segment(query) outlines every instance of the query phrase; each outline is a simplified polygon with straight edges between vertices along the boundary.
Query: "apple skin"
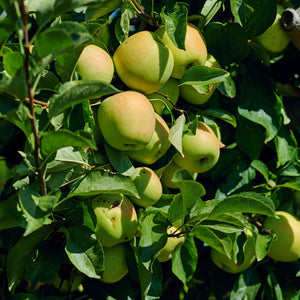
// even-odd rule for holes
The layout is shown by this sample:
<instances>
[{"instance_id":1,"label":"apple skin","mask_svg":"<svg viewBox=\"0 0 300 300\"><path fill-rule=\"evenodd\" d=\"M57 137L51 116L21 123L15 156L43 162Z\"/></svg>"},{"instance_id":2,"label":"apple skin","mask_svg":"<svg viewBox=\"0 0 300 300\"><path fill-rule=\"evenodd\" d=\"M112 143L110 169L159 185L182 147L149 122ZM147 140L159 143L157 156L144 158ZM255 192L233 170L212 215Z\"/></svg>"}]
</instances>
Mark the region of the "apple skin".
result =
<instances>
[{"instance_id":1,"label":"apple skin","mask_svg":"<svg viewBox=\"0 0 300 300\"><path fill-rule=\"evenodd\" d=\"M196 105L200 105L206 103L211 97L219 85L219 83L214 83L210 85L210 88L208 92L204 94L200 94L193 86L189 85L184 85L180 86L180 95L184 100L188 102ZM212 55L208 55L208 58L205 64L205 66L215 68L221 68L220 64L218 62Z\"/></svg>"},{"instance_id":2,"label":"apple skin","mask_svg":"<svg viewBox=\"0 0 300 300\"><path fill-rule=\"evenodd\" d=\"M225 271L229 273L235 274L240 273L251 267L251 265L255 262L256 258L255 253L255 240L251 231L249 230L248 229L246 233L247 237L247 241L245 242L243 251L244 253L244 261L239 265L235 263L233 259L228 258L225 254L221 253L212 247L210 252L211 258L214 264Z\"/></svg>"},{"instance_id":3,"label":"apple skin","mask_svg":"<svg viewBox=\"0 0 300 300\"><path fill-rule=\"evenodd\" d=\"M174 56L174 67L171 76L175 78L180 79L185 71L192 65L204 65L207 59L207 49L205 40L202 34L198 28L192 24L188 23L187 25L185 41L185 50L177 48L170 38L167 32L163 26L155 31L159 36L164 44L169 48L170 48Z\"/></svg>"},{"instance_id":4,"label":"apple skin","mask_svg":"<svg viewBox=\"0 0 300 300\"><path fill-rule=\"evenodd\" d=\"M161 116L155 113L155 119L156 119L154 132L148 144L142 149L134 151L128 151L127 153L130 158L138 162L148 165L150 165L154 163L165 154L172 144L169 140L169 127Z\"/></svg>"},{"instance_id":5,"label":"apple skin","mask_svg":"<svg viewBox=\"0 0 300 300\"><path fill-rule=\"evenodd\" d=\"M168 81L165 83L163 87L158 90L158 91L164 95L168 96L169 100L173 103L172 104L163 96L157 93L153 93L146 96L151 102L154 108L155 112L161 115L165 107L166 107L170 110L174 109L173 108L173 104L174 106L177 104L179 97L179 80L174 78L170 77Z\"/></svg>"},{"instance_id":6,"label":"apple skin","mask_svg":"<svg viewBox=\"0 0 300 300\"><path fill-rule=\"evenodd\" d=\"M84 80L99 80L106 83L111 83L114 73L114 66L113 61L110 55L103 49L95 45L91 44L86 46L85 46L78 59L76 66L77 71Z\"/></svg>"},{"instance_id":7,"label":"apple skin","mask_svg":"<svg viewBox=\"0 0 300 300\"><path fill-rule=\"evenodd\" d=\"M130 197L131 201L136 204L140 206L145 207L155 204L159 200L162 195L162 185L159 178L155 172L151 169L147 167L138 167L136 170L138 174L130 177L136 186L140 197L140 199L138 198Z\"/></svg>"},{"instance_id":8,"label":"apple skin","mask_svg":"<svg viewBox=\"0 0 300 300\"><path fill-rule=\"evenodd\" d=\"M120 243L125 242L131 240L134 236L136 232L137 228L137 214L134 207L132 203L128 198L121 194L108 194L106 195L102 195L97 197L92 200L92 208L94 211L96 218L96 222L95 233L96 237L103 247L111 247Z\"/></svg>"},{"instance_id":9,"label":"apple skin","mask_svg":"<svg viewBox=\"0 0 300 300\"><path fill-rule=\"evenodd\" d=\"M107 248L103 248L104 256L104 270L102 278L99 280L105 283L115 283L121 280L128 272L128 268L126 260L126 249L124 243L123 243Z\"/></svg>"},{"instance_id":10,"label":"apple skin","mask_svg":"<svg viewBox=\"0 0 300 300\"><path fill-rule=\"evenodd\" d=\"M219 158L220 152L220 142L213 131L209 126L202 122L198 122L198 126L195 135L184 133L182 139L182 151L184 155L183 157L178 153L174 158L174 163L180 167L186 169L192 173L202 173L207 171L211 169L217 162Z\"/></svg>"},{"instance_id":11,"label":"apple skin","mask_svg":"<svg viewBox=\"0 0 300 300\"><path fill-rule=\"evenodd\" d=\"M280 23L281 15L285 9L282 5L277 5L277 13L274 21L272 25L263 33L260 36L256 37L255 41L259 43L263 48L269 52L274 54L282 52L288 45L291 39L287 32L282 28Z\"/></svg>"},{"instance_id":12,"label":"apple skin","mask_svg":"<svg viewBox=\"0 0 300 300\"><path fill-rule=\"evenodd\" d=\"M159 253L157 257L160 262L165 262L171 259L174 253L183 245L185 241L185 236L183 235L179 235L181 236L172 236L174 237L169 236L167 240L166 244L163 248ZM177 227L176 226L172 226L168 228L167 233L170 234L174 233L177 229ZM176 234L180 232L179 230Z\"/></svg>"},{"instance_id":13,"label":"apple skin","mask_svg":"<svg viewBox=\"0 0 300 300\"><path fill-rule=\"evenodd\" d=\"M172 52L162 43L159 40L153 32L147 31L140 31L127 38L116 50L113 57L116 71L121 80L130 88L146 94L150 94L161 88L167 81L170 77L174 63L174 58Z\"/></svg>"},{"instance_id":14,"label":"apple skin","mask_svg":"<svg viewBox=\"0 0 300 300\"><path fill-rule=\"evenodd\" d=\"M154 109L150 102L145 95L135 91L126 91L111 96L105 99L100 105L98 109L98 121L101 132L106 142L113 148L124 151L131 150L138 150L144 148L149 142L153 135L156 121Z\"/></svg>"},{"instance_id":15,"label":"apple skin","mask_svg":"<svg viewBox=\"0 0 300 300\"><path fill-rule=\"evenodd\" d=\"M272 217L267 217L263 225L265 229L270 230L278 237L272 241L268 255L270 257L275 260L283 262L289 262L294 261L300 258L300 220L294 216L287 212L283 211L277 211L276 214L279 218L279 219Z\"/></svg>"}]
</instances>

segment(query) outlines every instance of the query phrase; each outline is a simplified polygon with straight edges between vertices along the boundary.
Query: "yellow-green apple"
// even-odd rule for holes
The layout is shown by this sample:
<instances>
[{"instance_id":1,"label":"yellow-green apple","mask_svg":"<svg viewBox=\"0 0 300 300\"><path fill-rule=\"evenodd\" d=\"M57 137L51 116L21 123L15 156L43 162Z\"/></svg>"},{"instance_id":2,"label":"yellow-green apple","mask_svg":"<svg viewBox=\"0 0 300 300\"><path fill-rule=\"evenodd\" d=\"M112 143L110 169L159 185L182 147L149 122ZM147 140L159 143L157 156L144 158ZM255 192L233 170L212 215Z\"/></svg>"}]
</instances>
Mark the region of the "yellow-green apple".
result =
<instances>
[{"instance_id":1,"label":"yellow-green apple","mask_svg":"<svg viewBox=\"0 0 300 300\"><path fill-rule=\"evenodd\" d=\"M128 268L126 260L126 250L125 245L126 244L122 243L114 246L113 247L103 248L104 256L104 270L102 278L100 280L105 283L115 283L121 280L128 272Z\"/></svg>"},{"instance_id":2,"label":"yellow-green apple","mask_svg":"<svg viewBox=\"0 0 300 300\"><path fill-rule=\"evenodd\" d=\"M171 111L176 104L179 98L179 80L174 78L170 77L168 81L164 84L165 85L156 92L148 95L147 94L148 99L150 99L152 105L153 105L155 112L161 115L165 107L167 107ZM164 95L168 97L168 99L164 96Z\"/></svg>"},{"instance_id":3,"label":"yellow-green apple","mask_svg":"<svg viewBox=\"0 0 300 300\"><path fill-rule=\"evenodd\" d=\"M233 257L230 258L226 255L220 252L213 248L211 248L211 253L210 251L211 258L214 264L225 271L229 273L240 273L244 271L252 266L256 259L255 250L255 240L253 235L251 231L247 230L246 232L247 240L244 245L243 250L244 258L242 263L238 264L235 262Z\"/></svg>"},{"instance_id":4,"label":"yellow-green apple","mask_svg":"<svg viewBox=\"0 0 300 300\"><path fill-rule=\"evenodd\" d=\"M92 208L94 211L96 218L95 234L97 239L101 243L103 247L111 247L117 244L131 240L134 236L136 232L137 226L137 215L134 207L131 201L125 196L121 194L109 194L105 195L101 195L97 197L92 200Z\"/></svg>"},{"instance_id":5,"label":"yellow-green apple","mask_svg":"<svg viewBox=\"0 0 300 300\"><path fill-rule=\"evenodd\" d=\"M174 163L180 167L186 169L192 173L202 173L207 171L211 169L217 162L219 158L220 152L220 142L216 136L214 132L209 126L204 123L199 121L196 130L195 134L191 133L184 133L182 137L182 152L184 156L178 153L174 158Z\"/></svg>"},{"instance_id":6,"label":"yellow-green apple","mask_svg":"<svg viewBox=\"0 0 300 300\"><path fill-rule=\"evenodd\" d=\"M149 165L154 163L165 154L172 144L169 140L169 127L161 116L155 113L155 117L156 119L154 132L149 142L143 149L127 151L128 157L136 161L144 164Z\"/></svg>"},{"instance_id":7,"label":"yellow-green apple","mask_svg":"<svg viewBox=\"0 0 300 300\"><path fill-rule=\"evenodd\" d=\"M209 85L209 90L207 93L203 94L199 93L193 86L189 85L184 85L180 86L180 94L183 99L188 102L196 105L200 105L206 103L210 98L220 83L213 83ZM220 64L218 62L212 55L208 55L208 58L206 62L205 61L205 66L213 68L221 68Z\"/></svg>"},{"instance_id":8,"label":"yellow-green apple","mask_svg":"<svg viewBox=\"0 0 300 300\"><path fill-rule=\"evenodd\" d=\"M163 171L160 178L162 185L168 188L174 189L178 189L179 188L177 184L176 183L172 181L172 179L174 175L177 170L182 169L173 162L171 162ZM198 173L192 173L194 180L196 180Z\"/></svg>"},{"instance_id":9,"label":"yellow-green apple","mask_svg":"<svg viewBox=\"0 0 300 300\"><path fill-rule=\"evenodd\" d=\"M80 75L82 79L87 80L98 80L107 83L111 83L114 73L114 66L113 61L110 55L103 49L95 45L91 44L86 46L85 46L79 57L76 65L76 69Z\"/></svg>"},{"instance_id":10,"label":"yellow-green apple","mask_svg":"<svg viewBox=\"0 0 300 300\"><path fill-rule=\"evenodd\" d=\"M140 198L130 197L131 201L140 206L145 207L155 204L159 200L162 195L162 185L159 178L155 172L151 168L143 166L136 168L137 174L130 177L136 186L139 194Z\"/></svg>"},{"instance_id":11,"label":"yellow-green apple","mask_svg":"<svg viewBox=\"0 0 300 300\"><path fill-rule=\"evenodd\" d=\"M130 88L147 94L151 94L159 89L166 83L170 76L173 69L174 59L172 52L161 42L153 32L147 31L140 31L130 36L123 42L119 46L116 50L113 57L116 71L121 80Z\"/></svg>"},{"instance_id":12,"label":"yellow-green apple","mask_svg":"<svg viewBox=\"0 0 300 300\"><path fill-rule=\"evenodd\" d=\"M134 91L127 91L115 94L105 99L100 105L98 111L98 121L101 132L106 142L112 147L116 149L125 151L128 150L138 150L144 148L149 142L153 135L156 121L155 112L148 98L141 93Z\"/></svg>"},{"instance_id":13,"label":"yellow-green apple","mask_svg":"<svg viewBox=\"0 0 300 300\"><path fill-rule=\"evenodd\" d=\"M300 220L291 214L287 212L283 211L276 211L277 218L273 217L267 217L264 223L264 228L268 230L277 235L273 241L272 241L268 255L270 257L275 260L279 261L288 262L294 261L300 258Z\"/></svg>"},{"instance_id":14,"label":"yellow-green apple","mask_svg":"<svg viewBox=\"0 0 300 300\"><path fill-rule=\"evenodd\" d=\"M174 56L174 67L171 76L175 78L180 79L185 71L190 67L194 65L204 65L207 59L207 49L205 40L201 32L197 27L192 24L188 23L186 29L185 46L185 50L179 48L173 43L168 34L164 26L160 27L156 32L160 37L162 41L166 46L170 48Z\"/></svg>"},{"instance_id":15,"label":"yellow-green apple","mask_svg":"<svg viewBox=\"0 0 300 300\"><path fill-rule=\"evenodd\" d=\"M263 33L260 36L256 37L255 41L259 43L264 49L271 53L279 53L283 51L288 45L291 39L289 35L282 27L280 23L281 17L282 14L285 9L282 5L277 5L277 13L274 21L272 25Z\"/></svg>"},{"instance_id":16,"label":"yellow-green apple","mask_svg":"<svg viewBox=\"0 0 300 300\"><path fill-rule=\"evenodd\" d=\"M167 234L169 235L166 243L162 250L160 251L157 257L160 262L165 262L171 259L174 253L183 245L185 241L185 237L178 228L177 226L172 226L167 229Z\"/></svg>"}]
</instances>

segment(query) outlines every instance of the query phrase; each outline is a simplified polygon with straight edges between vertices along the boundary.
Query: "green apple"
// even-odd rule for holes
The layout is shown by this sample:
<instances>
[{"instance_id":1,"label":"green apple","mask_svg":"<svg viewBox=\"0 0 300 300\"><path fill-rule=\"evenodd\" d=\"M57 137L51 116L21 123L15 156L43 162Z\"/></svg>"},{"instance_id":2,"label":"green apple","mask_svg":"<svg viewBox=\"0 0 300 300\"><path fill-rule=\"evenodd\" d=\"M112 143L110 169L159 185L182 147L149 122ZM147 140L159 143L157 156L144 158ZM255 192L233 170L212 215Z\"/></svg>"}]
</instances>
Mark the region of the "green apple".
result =
<instances>
[{"instance_id":1,"label":"green apple","mask_svg":"<svg viewBox=\"0 0 300 300\"><path fill-rule=\"evenodd\" d=\"M167 81L170 77L174 63L174 58L172 52L156 37L155 33L148 31L140 31L127 38L116 50L113 57L116 71L121 80L130 88L147 94L151 94L161 88Z\"/></svg>"},{"instance_id":2,"label":"green apple","mask_svg":"<svg viewBox=\"0 0 300 300\"><path fill-rule=\"evenodd\" d=\"M113 148L124 151L129 150L138 150L144 148L149 142L153 135L156 121L155 112L148 98L141 93L134 91L127 91L115 94L105 99L100 105L98 111L98 121L101 132L106 142Z\"/></svg>"},{"instance_id":3,"label":"green apple","mask_svg":"<svg viewBox=\"0 0 300 300\"><path fill-rule=\"evenodd\" d=\"M109 194L105 195L101 195L97 197L92 200L92 208L94 211L96 218L95 234L97 239L99 240L103 247L111 247L117 244L131 240L134 236L136 232L137 228L137 215L134 207L131 201L125 196L121 194Z\"/></svg>"},{"instance_id":4,"label":"green apple","mask_svg":"<svg viewBox=\"0 0 300 300\"><path fill-rule=\"evenodd\" d=\"M140 206L145 207L155 204L159 200L162 195L162 185L159 178L155 172L151 169L147 167L138 167L136 170L138 174L130 177L136 186L140 197L140 199L138 198L130 197L131 201Z\"/></svg>"},{"instance_id":5,"label":"green apple","mask_svg":"<svg viewBox=\"0 0 300 300\"><path fill-rule=\"evenodd\" d=\"M291 39L289 35L282 27L280 23L281 17L281 15L285 9L282 5L277 5L277 13L274 21L272 25L263 33L260 36L256 37L255 41L259 43L264 49L271 53L279 53L283 51L288 45Z\"/></svg>"},{"instance_id":6,"label":"green apple","mask_svg":"<svg viewBox=\"0 0 300 300\"><path fill-rule=\"evenodd\" d=\"M233 257L231 258L213 248L211 248L211 253L210 251L211 258L214 264L225 271L229 273L234 273L232 274L240 273L251 267L255 261L256 260L255 251L255 240L251 231L247 230L246 234L247 238L247 241L245 242L243 250L244 258L243 262L241 264L237 264L234 260Z\"/></svg>"},{"instance_id":7,"label":"green apple","mask_svg":"<svg viewBox=\"0 0 300 300\"><path fill-rule=\"evenodd\" d=\"M300 220L294 216L287 212L283 211L277 211L276 214L278 218L272 217L267 217L264 223L264 228L272 231L272 233L276 234L276 238L272 241L268 255L270 257L275 260L285 262L289 262L294 261L300 258Z\"/></svg>"},{"instance_id":8,"label":"green apple","mask_svg":"<svg viewBox=\"0 0 300 300\"><path fill-rule=\"evenodd\" d=\"M82 79L87 80L99 80L106 83L111 83L114 73L114 66L113 61L110 55L103 49L95 45L91 44L86 46L85 46L79 57L76 65L76 69L80 75Z\"/></svg>"},{"instance_id":9,"label":"green apple","mask_svg":"<svg viewBox=\"0 0 300 300\"><path fill-rule=\"evenodd\" d=\"M159 253L157 257L160 262L165 262L171 259L174 253L184 244L185 240L185 235L180 234L180 230L178 230L176 226L170 226L167 231L168 235L175 234L175 236L168 236L167 241L165 245L161 251Z\"/></svg>"},{"instance_id":10,"label":"green apple","mask_svg":"<svg viewBox=\"0 0 300 300\"><path fill-rule=\"evenodd\" d=\"M155 113L156 122L154 132L148 144L142 149L134 151L132 150L127 152L128 156L132 159L136 161L144 164L149 165L154 163L165 154L172 144L169 140L169 127L161 116Z\"/></svg>"},{"instance_id":11,"label":"green apple","mask_svg":"<svg viewBox=\"0 0 300 300\"><path fill-rule=\"evenodd\" d=\"M174 189L178 189L178 187L176 183L172 181L174 174L177 170L182 169L173 162L172 162L163 170L160 178L162 185L168 188ZM198 173L193 173L193 177L195 181L196 180Z\"/></svg>"},{"instance_id":12,"label":"green apple","mask_svg":"<svg viewBox=\"0 0 300 300\"><path fill-rule=\"evenodd\" d=\"M100 280L105 283L115 283L121 280L128 272L128 268L126 260L126 250L125 245L126 244L122 243L112 247L104 248L103 247L104 257L104 270L102 278Z\"/></svg>"},{"instance_id":13,"label":"green apple","mask_svg":"<svg viewBox=\"0 0 300 300\"><path fill-rule=\"evenodd\" d=\"M174 67L171 76L175 78L180 79L185 71L190 67L194 65L204 65L207 59L207 49L205 40L202 34L198 28L192 24L188 23L187 25L185 41L185 50L177 47L175 45L170 38L167 32L163 26L159 28L156 32L160 37L163 43L169 48L170 48L174 56Z\"/></svg>"},{"instance_id":14,"label":"green apple","mask_svg":"<svg viewBox=\"0 0 300 300\"><path fill-rule=\"evenodd\" d=\"M189 85L184 85L180 86L180 94L183 99L188 102L196 105L200 105L206 103L210 98L216 89L219 85L219 83L214 83L210 85L209 90L208 92L204 94L200 94L193 86ZM208 55L208 58L205 64L205 66L213 68L221 68L220 64L218 62L212 55Z\"/></svg>"},{"instance_id":15,"label":"green apple","mask_svg":"<svg viewBox=\"0 0 300 300\"><path fill-rule=\"evenodd\" d=\"M174 158L174 163L180 167L186 169L192 173L202 173L207 171L211 169L217 162L219 158L220 152L220 142L213 131L209 126L202 122L198 122L198 125L195 134L189 133L184 133L182 139L182 151L184 156L178 153Z\"/></svg>"},{"instance_id":16,"label":"green apple","mask_svg":"<svg viewBox=\"0 0 300 300\"><path fill-rule=\"evenodd\" d=\"M166 107L170 110L174 109L173 108L173 104L175 106L179 98L179 80L174 78L170 77L168 81L165 83L163 87L158 90L159 93L154 93L147 95L148 99L150 99L152 105L153 105L155 112L161 115L165 107ZM168 97L168 99L166 99L167 98L162 95L164 95ZM167 100L169 99L171 103Z\"/></svg>"}]
</instances>

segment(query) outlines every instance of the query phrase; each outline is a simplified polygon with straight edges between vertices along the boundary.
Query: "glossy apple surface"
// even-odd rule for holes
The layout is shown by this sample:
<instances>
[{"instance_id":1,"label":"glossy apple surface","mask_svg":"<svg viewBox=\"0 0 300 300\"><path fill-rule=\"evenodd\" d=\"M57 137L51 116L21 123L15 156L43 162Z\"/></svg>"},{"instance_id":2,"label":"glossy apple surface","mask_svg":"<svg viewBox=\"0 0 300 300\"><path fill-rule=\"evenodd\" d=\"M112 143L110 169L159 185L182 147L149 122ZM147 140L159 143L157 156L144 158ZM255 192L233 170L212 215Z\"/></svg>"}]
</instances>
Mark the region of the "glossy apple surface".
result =
<instances>
[{"instance_id":1,"label":"glossy apple surface","mask_svg":"<svg viewBox=\"0 0 300 300\"><path fill-rule=\"evenodd\" d=\"M95 45L90 44L86 46L81 53L78 59L76 67L78 72L84 80L99 80L107 83L111 83L114 73L114 66L113 61L109 54L103 49Z\"/></svg>"},{"instance_id":2,"label":"glossy apple surface","mask_svg":"<svg viewBox=\"0 0 300 300\"><path fill-rule=\"evenodd\" d=\"M187 133L183 134L182 141L182 148L184 156L183 158L180 154L176 155L173 161L177 165L182 168L186 169L192 173L202 173L207 171L211 169L217 162L219 158L220 152L220 142L213 131L209 126L202 122L198 122L198 127L197 127L195 135L191 133Z\"/></svg>"},{"instance_id":3,"label":"glossy apple surface","mask_svg":"<svg viewBox=\"0 0 300 300\"><path fill-rule=\"evenodd\" d=\"M294 216L287 212L283 211L277 211L276 213L279 218L269 217L268 216L264 223L264 228L272 231L272 233L276 234L276 238L272 241L268 255L270 257L275 260L279 261L288 262L294 261L300 258L300 220Z\"/></svg>"},{"instance_id":4,"label":"glossy apple surface","mask_svg":"<svg viewBox=\"0 0 300 300\"><path fill-rule=\"evenodd\" d=\"M159 178L155 172L151 169L147 167L136 167L137 175L130 177L136 186L140 197L140 199L136 198L130 198L134 203L140 206L145 207L155 204L159 200L162 195L162 185Z\"/></svg>"},{"instance_id":5,"label":"glossy apple surface","mask_svg":"<svg viewBox=\"0 0 300 300\"><path fill-rule=\"evenodd\" d=\"M103 247L111 247L117 244L131 240L134 236L136 232L137 226L137 215L134 206L128 198L121 194L109 194L103 195L97 197L92 200L92 208L94 211L96 218L95 236L99 240Z\"/></svg>"},{"instance_id":6,"label":"glossy apple surface","mask_svg":"<svg viewBox=\"0 0 300 300\"><path fill-rule=\"evenodd\" d=\"M128 37L116 50L113 57L116 71L121 80L130 88L147 94L151 94L161 88L167 81L170 77L174 63L174 58L171 51L159 41L153 32L147 31L140 31Z\"/></svg>"},{"instance_id":7,"label":"glossy apple surface","mask_svg":"<svg viewBox=\"0 0 300 300\"><path fill-rule=\"evenodd\" d=\"M144 164L149 165L154 163L165 154L172 144L169 140L169 127L161 116L156 113L155 116L156 121L155 124L155 128L152 136L148 144L142 149L134 151L128 151L127 153L130 158L136 161Z\"/></svg>"},{"instance_id":8,"label":"glossy apple surface","mask_svg":"<svg viewBox=\"0 0 300 300\"><path fill-rule=\"evenodd\" d=\"M174 56L174 67L172 73L172 77L180 79L185 71L192 65L204 65L207 59L207 49L205 40L202 34L198 28L192 24L188 23L187 26L185 41L185 50L179 48L175 46L164 27L159 28L156 32L161 38L163 43L169 48L170 48Z\"/></svg>"},{"instance_id":9,"label":"glossy apple surface","mask_svg":"<svg viewBox=\"0 0 300 300\"><path fill-rule=\"evenodd\" d=\"M125 151L128 150L138 150L144 148L149 142L153 135L156 121L154 109L149 100L145 95L135 91L125 91L106 98L100 105L98 111L98 121L100 130L106 142L112 147L116 149Z\"/></svg>"}]
</instances>

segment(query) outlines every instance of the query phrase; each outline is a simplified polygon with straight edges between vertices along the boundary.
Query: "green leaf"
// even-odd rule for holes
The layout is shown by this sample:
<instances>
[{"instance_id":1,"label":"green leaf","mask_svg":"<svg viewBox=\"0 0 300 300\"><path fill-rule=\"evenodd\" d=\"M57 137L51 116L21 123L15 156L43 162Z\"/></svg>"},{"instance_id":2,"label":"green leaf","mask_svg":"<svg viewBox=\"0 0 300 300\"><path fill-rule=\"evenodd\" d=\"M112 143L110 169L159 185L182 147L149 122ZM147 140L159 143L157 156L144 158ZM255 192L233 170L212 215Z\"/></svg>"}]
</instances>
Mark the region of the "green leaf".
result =
<instances>
[{"instance_id":1,"label":"green leaf","mask_svg":"<svg viewBox=\"0 0 300 300\"><path fill-rule=\"evenodd\" d=\"M0 182L0 195L4 187L4 186L6 182L12 175L12 173L10 169L7 165L6 161L4 157L0 156L0 175L1 173Z\"/></svg>"},{"instance_id":2,"label":"green leaf","mask_svg":"<svg viewBox=\"0 0 300 300\"><path fill-rule=\"evenodd\" d=\"M300 181L299 176L298 178L291 180L288 181L288 182L276 185L274 188L287 188L295 190L300 191Z\"/></svg>"},{"instance_id":3,"label":"green leaf","mask_svg":"<svg viewBox=\"0 0 300 300\"><path fill-rule=\"evenodd\" d=\"M7 256L6 266L6 270L8 286L9 292L13 293L15 289L18 284L20 279L27 264L32 260L32 256L40 242L48 236L52 230L52 228L49 224L40 228L29 235L21 238L10 250Z\"/></svg>"},{"instance_id":4,"label":"green leaf","mask_svg":"<svg viewBox=\"0 0 300 300\"><path fill-rule=\"evenodd\" d=\"M261 278L258 272L254 269L249 269L247 270L241 274L235 282L232 290L230 294L230 300L253 300L257 299L256 296L260 288L261 284Z\"/></svg>"},{"instance_id":5,"label":"green leaf","mask_svg":"<svg viewBox=\"0 0 300 300\"><path fill-rule=\"evenodd\" d=\"M202 20L201 18L200 21L203 27L209 23L210 21L216 14L222 6L224 1L225 0L211 0L205 2L201 10L201 16L206 17Z\"/></svg>"},{"instance_id":6,"label":"green leaf","mask_svg":"<svg viewBox=\"0 0 300 300\"><path fill-rule=\"evenodd\" d=\"M123 193L123 194L135 197L139 197L136 187L132 181L127 177L123 175L117 174L113 174L103 170L99 169L93 169L90 171L78 181L71 185L69 194L67 198L76 197L88 197L95 196L100 194L117 193Z\"/></svg>"},{"instance_id":7,"label":"green leaf","mask_svg":"<svg viewBox=\"0 0 300 300\"><path fill-rule=\"evenodd\" d=\"M86 11L85 18L87 20L92 20L100 18L105 15L113 11L122 6L122 0L101 0L97 1L93 1L96 3L88 6Z\"/></svg>"},{"instance_id":8,"label":"green leaf","mask_svg":"<svg viewBox=\"0 0 300 300\"><path fill-rule=\"evenodd\" d=\"M43 134L41 140L41 151L45 156L51 154L55 152L59 149L64 148L69 146L87 148L85 147L89 147L92 149L97 149L94 139L87 132L81 131L75 133L69 130L65 129L61 129L57 131L50 131Z\"/></svg>"},{"instance_id":9,"label":"green leaf","mask_svg":"<svg viewBox=\"0 0 300 300\"><path fill-rule=\"evenodd\" d=\"M76 81L67 82L60 87L59 93L50 99L49 114L49 118L56 116L64 110L73 106L84 102L89 99L94 99L99 98L103 96L116 93L120 91L111 85L104 83L100 81L95 81L82 80Z\"/></svg>"},{"instance_id":10,"label":"green leaf","mask_svg":"<svg viewBox=\"0 0 300 300\"><path fill-rule=\"evenodd\" d=\"M28 93L26 81L23 78L19 77L8 78L3 76L0 81L0 92L8 94L16 98L23 100L27 97Z\"/></svg>"},{"instance_id":11,"label":"green leaf","mask_svg":"<svg viewBox=\"0 0 300 300\"><path fill-rule=\"evenodd\" d=\"M182 150L182 138L185 122L186 119L185 118L184 114L181 114L176 120L175 122L170 129L169 134L169 139L172 145L178 150L181 155L183 155Z\"/></svg>"},{"instance_id":12,"label":"green leaf","mask_svg":"<svg viewBox=\"0 0 300 300\"><path fill-rule=\"evenodd\" d=\"M160 15L163 23L168 34L174 45L180 49L185 49L185 37L186 33L187 21L188 10L186 6L182 3L176 3L174 7L173 7L169 10L165 11L164 8Z\"/></svg>"},{"instance_id":13,"label":"green leaf","mask_svg":"<svg viewBox=\"0 0 300 300\"><path fill-rule=\"evenodd\" d=\"M252 192L241 192L243 193L236 194L228 197L219 202L217 206L213 209L210 215L214 215L221 214L229 212L241 212L246 213L261 214L269 216L275 216L275 205L271 199L258 193Z\"/></svg>"},{"instance_id":14,"label":"green leaf","mask_svg":"<svg viewBox=\"0 0 300 300\"><path fill-rule=\"evenodd\" d=\"M224 121L230 124L234 127L238 126L237 125L236 119L234 115L234 114L231 113L220 108L210 108L203 110L204 115L205 114Z\"/></svg>"},{"instance_id":15,"label":"green leaf","mask_svg":"<svg viewBox=\"0 0 300 300\"><path fill-rule=\"evenodd\" d=\"M102 275L104 270L103 259L103 250L101 245L96 238L95 233L86 226L78 225L73 225L68 228L64 231L66 235L66 243L65 250L69 258L72 263L78 270L86 275L91 278L95 278L99 279Z\"/></svg>"},{"instance_id":16,"label":"green leaf","mask_svg":"<svg viewBox=\"0 0 300 300\"><path fill-rule=\"evenodd\" d=\"M3 66L4 68L11 77L15 77L20 69L24 67L24 56L19 52L13 52L6 54L3 58Z\"/></svg>"},{"instance_id":17,"label":"green leaf","mask_svg":"<svg viewBox=\"0 0 300 300\"><path fill-rule=\"evenodd\" d=\"M198 259L198 254L197 250L196 245L193 238L189 236L187 236L184 243L172 256L172 271L183 284L187 289L187 284L193 277L195 273L197 267Z\"/></svg>"},{"instance_id":18,"label":"green leaf","mask_svg":"<svg viewBox=\"0 0 300 300\"><path fill-rule=\"evenodd\" d=\"M255 249L257 260L260 261L265 258L269 251L271 243L273 239L273 235L271 234L259 234L258 232L256 239Z\"/></svg>"},{"instance_id":19,"label":"green leaf","mask_svg":"<svg viewBox=\"0 0 300 300\"><path fill-rule=\"evenodd\" d=\"M261 174L263 175L263 176L267 183L268 182L270 178L270 172L267 165L262 162L263 161L258 160L254 160L251 162L251 166Z\"/></svg>"},{"instance_id":20,"label":"green leaf","mask_svg":"<svg viewBox=\"0 0 300 300\"><path fill-rule=\"evenodd\" d=\"M235 82L231 76L229 76L225 78L225 79L217 88L221 93L227 97L232 98L234 98L236 95L236 86Z\"/></svg>"}]
</instances>

